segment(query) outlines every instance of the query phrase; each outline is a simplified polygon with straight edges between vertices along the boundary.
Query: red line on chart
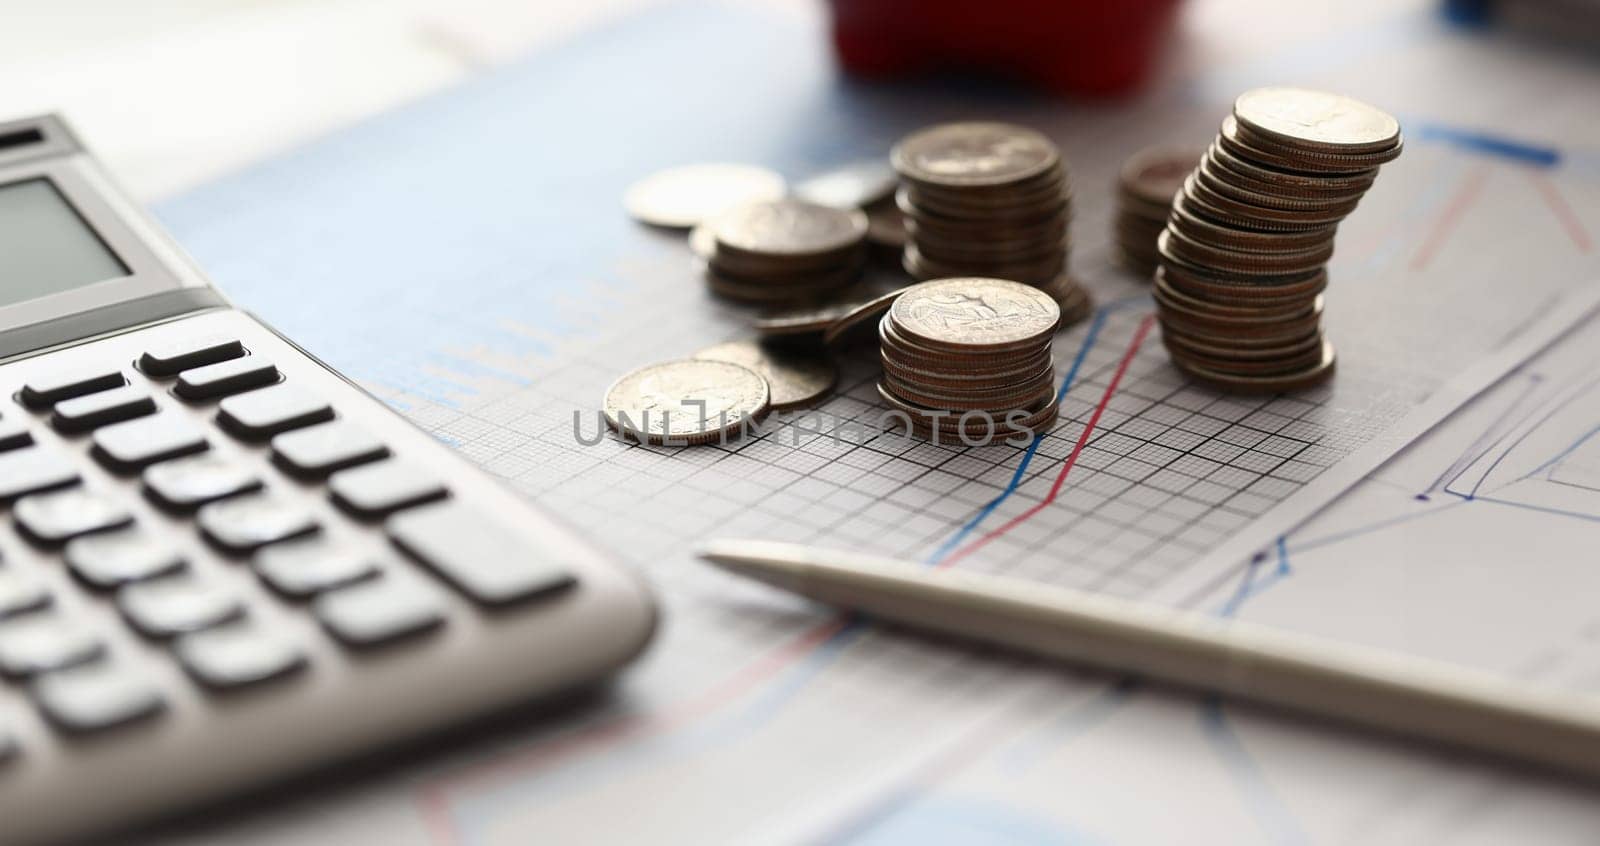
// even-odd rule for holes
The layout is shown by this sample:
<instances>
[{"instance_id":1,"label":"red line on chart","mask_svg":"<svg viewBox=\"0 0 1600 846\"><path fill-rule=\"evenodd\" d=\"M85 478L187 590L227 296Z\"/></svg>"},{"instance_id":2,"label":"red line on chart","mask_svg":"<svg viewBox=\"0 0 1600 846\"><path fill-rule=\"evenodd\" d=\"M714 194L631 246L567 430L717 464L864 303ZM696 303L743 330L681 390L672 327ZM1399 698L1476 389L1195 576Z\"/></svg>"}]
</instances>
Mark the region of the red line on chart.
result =
<instances>
[{"instance_id":1,"label":"red line on chart","mask_svg":"<svg viewBox=\"0 0 1600 846\"><path fill-rule=\"evenodd\" d=\"M1534 173L1530 175L1545 202L1558 219L1580 253L1587 254L1593 251L1594 244L1589 234L1574 210L1561 194L1554 182L1542 173Z\"/></svg>"},{"instance_id":2,"label":"red line on chart","mask_svg":"<svg viewBox=\"0 0 1600 846\"><path fill-rule=\"evenodd\" d=\"M1031 518L1051 504L1055 500L1084 447L1092 435L1103 413L1116 391L1131 362L1154 324L1155 315L1147 315L1141 321L1105 392L1086 424L1078 440L1066 459L1046 497L1041 501L994 529L956 550L937 564L936 569L944 569Z\"/></svg>"},{"instance_id":3,"label":"red line on chart","mask_svg":"<svg viewBox=\"0 0 1600 846\"><path fill-rule=\"evenodd\" d=\"M508 755L465 767L454 773L446 774L420 788L415 798L433 842L444 844L460 843L450 812L450 793L460 789L474 787L514 774L523 776L590 748L628 739L667 731L719 709L807 655L848 625L848 619L841 617L818 624L787 641L698 696L685 701L661 713L639 713L625 715L581 728L573 733Z\"/></svg>"},{"instance_id":4,"label":"red line on chart","mask_svg":"<svg viewBox=\"0 0 1600 846\"><path fill-rule=\"evenodd\" d=\"M1411 262L1410 269L1416 272L1425 269L1429 264L1471 204L1481 192L1488 175L1487 168L1479 167L1472 172L1438 218Z\"/></svg>"}]
</instances>

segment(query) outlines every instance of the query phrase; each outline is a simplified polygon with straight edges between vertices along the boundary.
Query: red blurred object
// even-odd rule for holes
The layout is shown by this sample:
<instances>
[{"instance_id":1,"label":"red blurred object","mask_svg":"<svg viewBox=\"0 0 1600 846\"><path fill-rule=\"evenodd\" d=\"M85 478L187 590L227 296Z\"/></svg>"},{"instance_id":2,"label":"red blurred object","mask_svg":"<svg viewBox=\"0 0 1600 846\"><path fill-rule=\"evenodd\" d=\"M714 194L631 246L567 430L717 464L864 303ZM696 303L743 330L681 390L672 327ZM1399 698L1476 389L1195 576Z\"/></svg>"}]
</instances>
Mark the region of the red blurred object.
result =
<instances>
[{"instance_id":1,"label":"red blurred object","mask_svg":"<svg viewBox=\"0 0 1600 846\"><path fill-rule=\"evenodd\" d=\"M834 16L833 35L837 52L847 72L866 77L904 76L935 70L975 70L1029 80L1061 94L1109 96L1130 92L1145 80L1175 16L1177 0L872 0L831 0Z\"/></svg>"}]
</instances>

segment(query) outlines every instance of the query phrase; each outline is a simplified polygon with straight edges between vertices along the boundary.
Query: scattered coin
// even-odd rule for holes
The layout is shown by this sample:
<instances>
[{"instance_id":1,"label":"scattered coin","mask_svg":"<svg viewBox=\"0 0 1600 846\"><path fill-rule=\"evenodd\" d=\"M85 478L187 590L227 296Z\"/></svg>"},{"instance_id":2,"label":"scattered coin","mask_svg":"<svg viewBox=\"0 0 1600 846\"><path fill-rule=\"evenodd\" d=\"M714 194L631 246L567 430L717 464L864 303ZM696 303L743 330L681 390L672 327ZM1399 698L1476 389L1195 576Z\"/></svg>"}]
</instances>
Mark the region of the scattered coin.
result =
<instances>
[{"instance_id":1,"label":"scattered coin","mask_svg":"<svg viewBox=\"0 0 1600 846\"><path fill-rule=\"evenodd\" d=\"M1338 222L1353 211L1376 177L1378 166L1398 156L1402 145L1399 122L1380 110L1341 95L1295 88L1262 88L1242 93L1210 148L1195 162L1172 202L1166 225L1156 238L1155 296L1166 347L1175 365L1196 380L1228 392L1270 393L1310 387L1332 376L1336 354L1321 332L1322 300Z\"/></svg>"},{"instance_id":2,"label":"scattered coin","mask_svg":"<svg viewBox=\"0 0 1600 846\"><path fill-rule=\"evenodd\" d=\"M783 178L773 171L756 166L732 164L694 164L660 171L630 186L624 195L623 203L630 216L644 223L662 227L688 229L743 203L776 200L784 196L786 188Z\"/></svg>"},{"instance_id":3,"label":"scattered coin","mask_svg":"<svg viewBox=\"0 0 1600 846\"><path fill-rule=\"evenodd\" d=\"M696 352L692 358L735 363L745 367L763 377L768 384L771 409L776 411L806 406L828 395L837 380L837 367L823 355L776 349L758 342L749 340L724 343Z\"/></svg>"},{"instance_id":4,"label":"scattered coin","mask_svg":"<svg viewBox=\"0 0 1600 846\"><path fill-rule=\"evenodd\" d=\"M1037 288L1008 280L984 278L954 278L913 285L894 298L879 320L880 358L884 373L877 387L886 403L909 418L911 431L920 437L981 443L1032 435L1055 420L1054 377L1051 350L1054 335L1061 323L1061 311L1053 297Z\"/></svg>"},{"instance_id":5,"label":"scattered coin","mask_svg":"<svg viewBox=\"0 0 1600 846\"><path fill-rule=\"evenodd\" d=\"M769 338L815 335L819 338L842 317L846 316L861 305L862 301L845 301L818 305L789 306L768 311L755 321L754 328L761 336Z\"/></svg>"},{"instance_id":6,"label":"scattered coin","mask_svg":"<svg viewBox=\"0 0 1600 846\"><path fill-rule=\"evenodd\" d=\"M892 197L898 183L898 177L892 167L882 160L865 160L838 167L807 179L796 186L794 192L798 198L814 203L847 210L865 210Z\"/></svg>"},{"instance_id":7,"label":"scattered coin","mask_svg":"<svg viewBox=\"0 0 1600 846\"><path fill-rule=\"evenodd\" d=\"M822 336L823 343L831 347L841 345L874 325L878 318L891 307L897 297L907 289L901 288L886 293L858 305L840 315L827 327Z\"/></svg>"},{"instance_id":8,"label":"scattered coin","mask_svg":"<svg viewBox=\"0 0 1600 846\"><path fill-rule=\"evenodd\" d=\"M1114 258L1127 269L1148 280L1158 264L1156 240L1166 223L1173 199L1203 153L1195 148L1160 145L1140 150L1126 160L1119 171L1118 186L1118 209L1113 223Z\"/></svg>"},{"instance_id":9,"label":"scattered coin","mask_svg":"<svg viewBox=\"0 0 1600 846\"><path fill-rule=\"evenodd\" d=\"M1071 247L1067 227L1072 212L1067 177L1058 148L1047 137L1033 130L1008 124L975 122L939 125L906 136L891 152L891 160L903 183L895 200L904 217L903 269L918 280L964 277L1000 278L1038 287L1075 284L1065 272Z\"/></svg>"},{"instance_id":10,"label":"scattered coin","mask_svg":"<svg viewBox=\"0 0 1600 846\"><path fill-rule=\"evenodd\" d=\"M689 445L729 439L742 434L751 421L758 420L770 409L770 393L767 380L749 368L724 361L687 359L650 365L624 375L607 389L602 410L609 426L623 436L656 444Z\"/></svg>"}]
</instances>

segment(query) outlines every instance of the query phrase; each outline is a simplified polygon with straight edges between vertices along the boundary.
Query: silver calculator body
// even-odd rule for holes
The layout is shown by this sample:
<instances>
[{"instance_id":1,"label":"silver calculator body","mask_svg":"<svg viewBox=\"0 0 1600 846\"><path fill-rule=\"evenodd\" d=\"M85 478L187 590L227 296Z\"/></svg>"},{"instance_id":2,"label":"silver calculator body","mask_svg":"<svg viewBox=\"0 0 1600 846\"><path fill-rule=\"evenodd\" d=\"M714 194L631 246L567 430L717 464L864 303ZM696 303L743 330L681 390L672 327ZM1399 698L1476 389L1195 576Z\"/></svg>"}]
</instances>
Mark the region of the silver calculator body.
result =
<instances>
[{"instance_id":1,"label":"silver calculator body","mask_svg":"<svg viewBox=\"0 0 1600 846\"><path fill-rule=\"evenodd\" d=\"M50 841L112 831L537 698L603 680L643 650L655 626L653 599L635 576L253 317L231 306L145 214L116 188L59 118L0 123L0 592L0 843Z\"/></svg>"}]
</instances>

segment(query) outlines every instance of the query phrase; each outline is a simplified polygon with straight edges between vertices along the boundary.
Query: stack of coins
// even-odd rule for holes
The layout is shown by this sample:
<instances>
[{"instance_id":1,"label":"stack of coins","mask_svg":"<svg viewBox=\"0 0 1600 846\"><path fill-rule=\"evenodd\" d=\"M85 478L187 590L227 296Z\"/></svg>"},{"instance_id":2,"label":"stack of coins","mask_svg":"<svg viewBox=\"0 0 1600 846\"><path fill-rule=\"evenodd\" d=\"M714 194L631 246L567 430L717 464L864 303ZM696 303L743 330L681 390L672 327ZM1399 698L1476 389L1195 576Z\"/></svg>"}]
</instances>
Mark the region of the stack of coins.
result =
<instances>
[{"instance_id":1,"label":"stack of coins","mask_svg":"<svg viewBox=\"0 0 1600 846\"><path fill-rule=\"evenodd\" d=\"M858 210L840 209L794 199L747 203L717 217L709 226L713 239L706 262L706 279L713 293L744 302L769 303L819 298L849 285L859 279L865 263L866 216Z\"/></svg>"},{"instance_id":2,"label":"stack of coins","mask_svg":"<svg viewBox=\"0 0 1600 846\"><path fill-rule=\"evenodd\" d=\"M1308 387L1330 378L1335 366L1334 350L1321 333L1322 297L1337 226L1374 182L1379 165L1398 157L1403 143L1396 119L1369 105L1335 94L1292 88L1261 88L1241 94L1211 147L1185 180L1157 245L1161 263L1154 280L1164 340L1175 365L1196 380L1226 391L1268 393Z\"/></svg>"},{"instance_id":3,"label":"stack of coins","mask_svg":"<svg viewBox=\"0 0 1600 846\"><path fill-rule=\"evenodd\" d=\"M1174 197L1202 154L1200 150L1183 147L1157 146L1141 150L1126 160L1120 169L1117 188L1118 206L1113 225L1113 260L1148 281L1158 265L1157 240L1167 221Z\"/></svg>"},{"instance_id":4,"label":"stack of coins","mask_svg":"<svg viewBox=\"0 0 1600 846\"><path fill-rule=\"evenodd\" d=\"M1066 273L1069 248L1070 195L1066 172L1056 146L1042 134L1026 128L1000 123L955 123L928 128L906 137L891 151L891 162L903 181L896 200L905 217L906 244L901 258L905 270L918 280L971 276L1006 279L1050 290L1065 305L1085 295Z\"/></svg>"},{"instance_id":5,"label":"stack of coins","mask_svg":"<svg viewBox=\"0 0 1600 846\"><path fill-rule=\"evenodd\" d=\"M903 215L896 205L894 197L899 177L888 164L878 159L852 163L816 175L795 186L795 195L801 199L838 208L861 210L868 218L867 239L872 255L898 264L905 242Z\"/></svg>"},{"instance_id":6,"label":"stack of coins","mask_svg":"<svg viewBox=\"0 0 1600 846\"><path fill-rule=\"evenodd\" d=\"M1011 281L988 278L952 278L914 285L896 298L879 323L880 354L883 371L878 387L882 399L909 419L910 432L938 443L979 444L1031 436L1054 422L1057 412L1051 346L1062 315L1056 301L1036 288Z\"/></svg>"}]
</instances>

